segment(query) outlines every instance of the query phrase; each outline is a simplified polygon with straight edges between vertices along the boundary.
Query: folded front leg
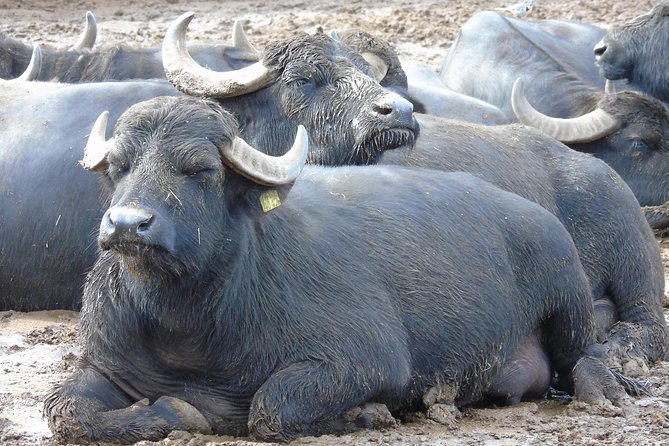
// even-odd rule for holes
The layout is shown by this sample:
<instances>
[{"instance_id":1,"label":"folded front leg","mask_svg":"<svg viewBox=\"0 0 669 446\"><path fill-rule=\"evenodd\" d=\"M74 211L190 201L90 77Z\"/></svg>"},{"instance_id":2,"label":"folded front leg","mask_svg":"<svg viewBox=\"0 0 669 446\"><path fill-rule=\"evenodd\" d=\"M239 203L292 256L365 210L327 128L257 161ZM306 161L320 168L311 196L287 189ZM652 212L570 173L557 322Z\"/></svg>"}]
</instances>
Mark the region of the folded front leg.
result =
<instances>
[{"instance_id":1,"label":"folded front leg","mask_svg":"<svg viewBox=\"0 0 669 446\"><path fill-rule=\"evenodd\" d=\"M82 442L99 441L121 443L131 443L141 440L159 440L173 430L187 430L207 433L211 431L210 425L201 413L191 405L179 399L170 397L161 397L151 405L141 402L137 402L101 374L88 366L79 370L51 393L46 399L44 412L56 440L64 442Z\"/></svg>"},{"instance_id":2,"label":"folded front leg","mask_svg":"<svg viewBox=\"0 0 669 446\"><path fill-rule=\"evenodd\" d=\"M393 387L396 391L408 375L408 367L397 369L392 379L390 370L377 370L375 375L369 365L335 365L313 360L293 364L272 375L256 393L251 405L249 417L249 429L252 435L265 440L286 441L302 435L338 434L352 431L362 427L372 427L374 421L367 416L351 417L349 410L370 400Z\"/></svg>"}]
</instances>

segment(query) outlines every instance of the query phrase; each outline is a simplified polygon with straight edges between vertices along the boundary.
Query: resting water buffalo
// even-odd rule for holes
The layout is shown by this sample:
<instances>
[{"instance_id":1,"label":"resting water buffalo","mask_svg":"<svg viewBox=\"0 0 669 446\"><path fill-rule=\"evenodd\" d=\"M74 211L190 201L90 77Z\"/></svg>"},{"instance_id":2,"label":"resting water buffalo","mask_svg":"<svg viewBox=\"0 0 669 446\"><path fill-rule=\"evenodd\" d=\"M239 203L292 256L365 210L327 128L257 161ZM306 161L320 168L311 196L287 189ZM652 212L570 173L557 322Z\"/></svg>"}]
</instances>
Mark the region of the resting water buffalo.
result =
<instances>
[{"instance_id":1,"label":"resting water buffalo","mask_svg":"<svg viewBox=\"0 0 669 446\"><path fill-rule=\"evenodd\" d=\"M596 62L603 76L611 80L627 79L631 88L640 90L666 102L669 101L669 66L667 62L669 58L669 2L665 1L655 6L647 13L640 16L621 26L611 28L608 32L594 48Z\"/></svg>"},{"instance_id":2,"label":"resting water buffalo","mask_svg":"<svg viewBox=\"0 0 669 446\"><path fill-rule=\"evenodd\" d=\"M449 120L433 120L428 116L422 116L421 132L412 153L421 160L418 165L446 170L462 170L471 172L506 189L538 203L555 213L571 233L593 287L593 300L612 299L622 322L608 344L624 362L629 356L654 361L663 358L669 347L669 339L662 314L664 282L658 246L633 194L610 167L592 157L573 151L552 139L528 128L517 126L486 130L484 126L469 125ZM332 90L319 84L323 76L299 62L284 67L284 72L299 72L299 84L277 83L270 88L277 89L284 115L276 114L271 126L241 125L242 135L268 154L290 144L290 136L300 122L305 124L316 147L310 150L309 162L328 165L376 163L384 152L391 148L406 145L405 133L385 132L379 143L360 146L359 139L348 136L359 122L345 116L346 109L334 114L320 111L321 104L307 101L322 94L332 94ZM197 66L184 53L174 57L164 56L168 76L180 90L193 94L205 92L213 96L224 96L218 101L233 109L263 97L265 90L253 91L265 84L250 85L232 102L225 93L213 90L223 78L235 73L214 73ZM184 47L185 15L168 32L164 47L171 54ZM313 135L324 127L340 138L321 139ZM603 326L599 335L605 338L610 327ZM397 163L417 163L407 158L398 158ZM627 339L634 339L633 348L627 351ZM555 157L562 159L565 165L555 165ZM263 80L263 68L254 78ZM292 54L299 54L299 48L292 47ZM358 85L372 85L369 79ZM317 35L312 39L327 41ZM566 183L564 175L573 180ZM343 123L353 123L350 129Z\"/></svg>"},{"instance_id":3,"label":"resting water buffalo","mask_svg":"<svg viewBox=\"0 0 669 446\"><path fill-rule=\"evenodd\" d=\"M159 95L177 94L169 84L157 82L141 83L93 84L87 86L68 86L47 94L26 98L0 110L0 157L4 160L0 167L0 209L2 236L0 267L0 309L29 310L78 307L84 272L92 265L94 252L91 235L101 214L94 182L90 177L82 178L75 162L94 115L107 108L112 112L112 121L123 110L135 102ZM356 147L359 152L331 162L366 162L366 154L381 147L393 148L400 144L413 144L415 128L411 103L399 96L384 89L361 71L371 68L360 55L322 33L312 36L304 35L270 45L263 60L269 75L266 88L259 92L230 99L247 132L262 133L263 138L280 139L301 121L309 124L314 151L330 143ZM59 175L44 175L45 171L57 171ZM242 71L256 70L260 63ZM314 85L304 80L311 75ZM83 245L89 249L79 254ZM330 151L322 149L323 157Z\"/></svg>"},{"instance_id":4,"label":"resting water buffalo","mask_svg":"<svg viewBox=\"0 0 669 446\"><path fill-rule=\"evenodd\" d=\"M88 11L87 16L87 26L79 42L72 49L62 50L43 48L42 68L37 79L45 81L55 80L63 83L94 82L113 80L140 79L164 79L160 48L132 48L124 44L106 45L101 48L92 49L95 42L96 30L94 16ZM233 45L209 44L193 44L189 49L199 63L217 70L229 70L244 67L258 60L258 52L249 43L243 33L240 23L236 22L233 28ZM11 79L24 72L31 58L31 46L0 33L0 78Z\"/></svg>"},{"instance_id":5,"label":"resting water buffalo","mask_svg":"<svg viewBox=\"0 0 669 446\"><path fill-rule=\"evenodd\" d=\"M45 413L57 440L130 442L161 438L174 428L286 441L298 436L350 431L366 423L348 411L369 402L383 403L396 413L438 403L465 404L477 399L521 337L540 327L544 333L551 358L563 385L587 401L624 400L624 391L598 358L589 286L570 237L556 218L539 206L466 174L385 166L328 168L307 166L298 178L307 151L305 130L300 129L294 146L279 160L255 150L238 137L236 121L215 102L185 97L156 99L133 107L118 121L112 141L98 140L95 129L86 151L86 166L104 172L107 209L100 225L98 241L102 250L87 280L81 319L82 366L46 398ZM435 397L451 394L447 401Z\"/></svg>"},{"instance_id":6,"label":"resting water buffalo","mask_svg":"<svg viewBox=\"0 0 669 446\"><path fill-rule=\"evenodd\" d=\"M572 122L562 122L561 127L573 127L577 137L570 139L563 138L564 133L550 132L552 125L540 126L542 130L566 143L575 150L593 154L609 163L631 187L642 206L661 205L669 199L669 158L666 147L669 136L669 113L661 101L654 101L643 94L630 92L602 92L604 82L593 64L594 57L585 49L604 32L588 25L550 21L526 21L508 18L494 13L479 13L466 23L444 62L441 75L445 84L456 91L488 102L506 112L512 120L516 119L512 98L513 83L521 78L527 100L541 113L556 118L580 118ZM606 120L593 127L590 113L597 109L598 116L607 115ZM539 121L520 116L519 121L534 125ZM582 132L583 126L590 128L591 132Z\"/></svg>"},{"instance_id":7,"label":"resting water buffalo","mask_svg":"<svg viewBox=\"0 0 669 446\"><path fill-rule=\"evenodd\" d=\"M489 127L416 114L421 130L413 150L408 154L404 151L386 151L380 161L384 164L396 164L435 168L448 171L466 171L485 179L506 190L516 193L541 205L556 215L571 234L591 285L594 302L606 299L613 301L620 323L611 328L606 322L600 325L599 336L609 339L607 345L613 355L624 363L631 357L653 362L664 358L669 351L669 337L663 315L664 276L658 246L638 204L629 188L611 168L596 158L574 151L530 128L516 125ZM603 305L602 320L608 320L609 309Z\"/></svg>"}]
</instances>

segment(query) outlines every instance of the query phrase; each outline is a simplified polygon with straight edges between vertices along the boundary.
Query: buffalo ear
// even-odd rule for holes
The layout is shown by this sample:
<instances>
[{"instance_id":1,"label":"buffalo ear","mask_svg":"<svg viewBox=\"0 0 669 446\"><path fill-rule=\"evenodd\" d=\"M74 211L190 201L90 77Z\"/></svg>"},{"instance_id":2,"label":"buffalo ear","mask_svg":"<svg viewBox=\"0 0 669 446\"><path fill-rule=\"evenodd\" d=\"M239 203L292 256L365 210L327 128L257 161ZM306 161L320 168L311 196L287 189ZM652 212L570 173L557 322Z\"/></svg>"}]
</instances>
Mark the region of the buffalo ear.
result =
<instances>
[{"instance_id":1,"label":"buffalo ear","mask_svg":"<svg viewBox=\"0 0 669 446\"><path fill-rule=\"evenodd\" d=\"M84 158L78 162L85 169L91 171L102 171L108 168L108 164L107 157L109 152L114 145L114 137L107 141L105 138L106 129L109 115L109 111L104 111L96 120L90 133L84 152Z\"/></svg>"},{"instance_id":2,"label":"buffalo ear","mask_svg":"<svg viewBox=\"0 0 669 446\"><path fill-rule=\"evenodd\" d=\"M370 52L364 52L360 54L369 64L373 70L373 77L377 82L381 82L385 77L389 69L388 65L382 58L375 54Z\"/></svg>"}]
</instances>

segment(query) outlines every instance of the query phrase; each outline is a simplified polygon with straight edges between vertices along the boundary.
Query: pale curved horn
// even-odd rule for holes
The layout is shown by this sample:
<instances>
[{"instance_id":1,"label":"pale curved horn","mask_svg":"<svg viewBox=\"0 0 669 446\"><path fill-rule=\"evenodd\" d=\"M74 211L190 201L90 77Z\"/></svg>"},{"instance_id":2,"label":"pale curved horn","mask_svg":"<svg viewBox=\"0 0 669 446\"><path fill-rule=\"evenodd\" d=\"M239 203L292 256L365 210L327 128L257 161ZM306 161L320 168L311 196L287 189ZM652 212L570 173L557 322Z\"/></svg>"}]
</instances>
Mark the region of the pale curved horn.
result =
<instances>
[{"instance_id":1,"label":"pale curved horn","mask_svg":"<svg viewBox=\"0 0 669 446\"><path fill-rule=\"evenodd\" d=\"M615 86L613 81L609 79L606 79L605 86L605 93L608 94L615 94L616 92Z\"/></svg>"},{"instance_id":2,"label":"pale curved horn","mask_svg":"<svg viewBox=\"0 0 669 446\"><path fill-rule=\"evenodd\" d=\"M281 156L270 156L254 148L239 137L235 137L234 142L220 151L227 165L240 174L257 183L271 186L292 183L300 173L305 163L308 151L308 136L304 127L299 124L295 140L290 150Z\"/></svg>"},{"instance_id":3,"label":"pale curved horn","mask_svg":"<svg viewBox=\"0 0 669 446\"><path fill-rule=\"evenodd\" d=\"M233 37L233 46L238 49L249 52L255 55L260 59L260 53L250 42L245 32L241 20L235 20L232 31Z\"/></svg>"},{"instance_id":4,"label":"pale curved horn","mask_svg":"<svg viewBox=\"0 0 669 446\"><path fill-rule=\"evenodd\" d=\"M37 79L39 75L41 69L42 59L42 55L40 46L36 44L33 47L31 58L29 64L23 74L14 79L17 81L33 81Z\"/></svg>"},{"instance_id":5,"label":"pale curved horn","mask_svg":"<svg viewBox=\"0 0 669 446\"><path fill-rule=\"evenodd\" d=\"M568 119L549 117L537 111L527 100L524 94L520 77L513 85L511 102L514 112L520 122L536 128L542 132L564 143L583 143L596 140L610 134L619 128L620 124L618 120L603 110L599 108L580 117Z\"/></svg>"},{"instance_id":6,"label":"pale curved horn","mask_svg":"<svg viewBox=\"0 0 669 446\"><path fill-rule=\"evenodd\" d=\"M191 11L182 15L170 25L163 42L162 51L163 66L167 77L177 89L187 94L214 97L228 97L237 96L256 91L270 83L271 78L269 70L260 61L241 69L225 72L216 72L203 67L193 60L187 50L185 32L194 15Z\"/></svg>"},{"instance_id":7,"label":"pale curved horn","mask_svg":"<svg viewBox=\"0 0 669 446\"><path fill-rule=\"evenodd\" d=\"M96 171L104 170L107 166L107 155L114 145L114 137L106 141L105 136L109 115L109 111L103 111L95 122L90 133L84 152L84 158L78 162L85 170Z\"/></svg>"},{"instance_id":8,"label":"pale curved horn","mask_svg":"<svg viewBox=\"0 0 669 446\"><path fill-rule=\"evenodd\" d=\"M96 42L97 34L97 28L96 21L95 17L91 11L86 11L86 21L85 28L77 43L69 50L74 51L91 50Z\"/></svg>"}]
</instances>

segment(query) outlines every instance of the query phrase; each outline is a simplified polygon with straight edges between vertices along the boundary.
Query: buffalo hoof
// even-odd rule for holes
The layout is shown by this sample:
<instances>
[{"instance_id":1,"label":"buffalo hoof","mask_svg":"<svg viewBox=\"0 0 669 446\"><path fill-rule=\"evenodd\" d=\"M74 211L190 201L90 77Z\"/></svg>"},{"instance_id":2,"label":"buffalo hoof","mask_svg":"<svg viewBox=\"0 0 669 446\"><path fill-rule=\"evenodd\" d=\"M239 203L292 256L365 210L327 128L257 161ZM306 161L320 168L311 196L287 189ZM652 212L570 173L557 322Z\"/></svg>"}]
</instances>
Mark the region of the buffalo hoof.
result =
<instances>
[{"instance_id":1,"label":"buffalo hoof","mask_svg":"<svg viewBox=\"0 0 669 446\"><path fill-rule=\"evenodd\" d=\"M625 322L618 322L610 330L608 338L603 344L607 354L607 365L613 369L632 377L639 377L647 374L650 364L658 360L662 360L667 353L667 331L655 334L649 327Z\"/></svg>"},{"instance_id":2,"label":"buffalo hoof","mask_svg":"<svg viewBox=\"0 0 669 446\"><path fill-rule=\"evenodd\" d=\"M385 404L373 403L368 403L361 407L357 407L348 411L343 417L345 421L352 423L361 428L378 429L395 427L398 425L398 421L392 415Z\"/></svg>"},{"instance_id":3,"label":"buffalo hoof","mask_svg":"<svg viewBox=\"0 0 669 446\"><path fill-rule=\"evenodd\" d=\"M658 206L646 206L642 207L646 219L653 230L661 232L661 233L666 232L669 227L669 201L663 204Z\"/></svg>"},{"instance_id":4,"label":"buffalo hoof","mask_svg":"<svg viewBox=\"0 0 669 446\"><path fill-rule=\"evenodd\" d=\"M209 434L213 432L210 424L200 411L190 404L184 401L174 397L162 396L152 405L153 409L157 415L166 420L173 430L179 430Z\"/></svg>"},{"instance_id":5,"label":"buffalo hoof","mask_svg":"<svg viewBox=\"0 0 669 446\"><path fill-rule=\"evenodd\" d=\"M437 423L450 428L455 427L457 420L461 418L462 414L456 406L451 404L434 404L427 410L427 418Z\"/></svg>"},{"instance_id":6,"label":"buffalo hoof","mask_svg":"<svg viewBox=\"0 0 669 446\"><path fill-rule=\"evenodd\" d=\"M575 366L572 373L574 384L574 393L577 401L571 409L582 409L584 404L592 406L599 411L603 410L606 414L615 416L624 415L635 411L635 406L627 392L635 386L642 387L642 385L608 369L603 362L596 358L585 356L580 359Z\"/></svg>"}]
</instances>

